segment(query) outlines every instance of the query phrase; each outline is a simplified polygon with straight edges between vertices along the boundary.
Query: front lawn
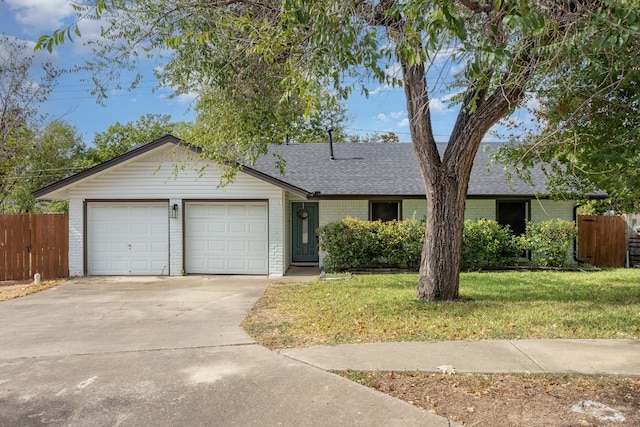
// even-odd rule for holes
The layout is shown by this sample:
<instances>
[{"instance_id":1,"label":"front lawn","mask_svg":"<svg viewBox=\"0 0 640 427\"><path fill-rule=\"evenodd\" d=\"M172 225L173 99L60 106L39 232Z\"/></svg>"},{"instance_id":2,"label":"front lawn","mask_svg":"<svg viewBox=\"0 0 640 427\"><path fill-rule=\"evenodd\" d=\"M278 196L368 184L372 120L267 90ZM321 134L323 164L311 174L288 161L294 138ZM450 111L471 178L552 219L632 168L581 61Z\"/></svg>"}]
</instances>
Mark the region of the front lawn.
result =
<instances>
[{"instance_id":1,"label":"front lawn","mask_svg":"<svg viewBox=\"0 0 640 427\"><path fill-rule=\"evenodd\" d=\"M306 283L280 283L271 285L243 323L243 327L261 344L270 348L281 348L327 344L392 341L406 341L556 338L640 338L640 269L615 269L597 272L523 272L465 273L461 275L460 302L424 303L415 300L417 278L415 274L383 275L358 275L349 280L317 281Z\"/></svg>"}]
</instances>

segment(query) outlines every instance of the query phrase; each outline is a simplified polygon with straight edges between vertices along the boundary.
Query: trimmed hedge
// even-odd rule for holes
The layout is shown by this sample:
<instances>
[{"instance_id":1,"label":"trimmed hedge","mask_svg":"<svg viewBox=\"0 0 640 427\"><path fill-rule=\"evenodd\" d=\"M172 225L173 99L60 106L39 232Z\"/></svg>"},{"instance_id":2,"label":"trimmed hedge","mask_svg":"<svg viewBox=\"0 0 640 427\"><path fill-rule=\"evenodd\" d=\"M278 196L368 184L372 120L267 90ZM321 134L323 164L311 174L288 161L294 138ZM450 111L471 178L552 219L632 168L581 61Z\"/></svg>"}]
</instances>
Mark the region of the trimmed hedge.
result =
<instances>
[{"instance_id":1,"label":"trimmed hedge","mask_svg":"<svg viewBox=\"0 0 640 427\"><path fill-rule=\"evenodd\" d=\"M325 268L330 271L338 271L356 268L403 267L416 271L419 267L426 225L424 221L411 220L383 222L379 221L365 221L355 218L348 217L343 220L332 222L319 228L320 247L327 255L324 260Z\"/></svg>"},{"instance_id":2,"label":"trimmed hedge","mask_svg":"<svg viewBox=\"0 0 640 427\"><path fill-rule=\"evenodd\" d=\"M318 229L320 240L320 248L327 254L324 260L324 266L329 271L342 271L352 269L391 268L405 268L416 271L419 269L426 228L425 221L411 220L383 222L379 221L365 221L355 218L348 217L343 220L332 222ZM576 232L576 226L571 222L555 220L538 223L528 222L526 236L514 236L509 227L505 227L492 220L481 219L476 221L467 220L464 224L461 271L475 271L483 269L518 265L522 252L530 250L533 264L541 266L562 267L568 264L569 249Z\"/></svg>"},{"instance_id":3,"label":"trimmed hedge","mask_svg":"<svg viewBox=\"0 0 640 427\"><path fill-rule=\"evenodd\" d=\"M501 267L509 265L515 265L519 255L523 250L520 240L515 237L508 226L501 226L497 221L484 219L480 219L475 221L469 220L465 220L464 225L461 261L461 271L476 271L484 268Z\"/></svg>"}]
</instances>

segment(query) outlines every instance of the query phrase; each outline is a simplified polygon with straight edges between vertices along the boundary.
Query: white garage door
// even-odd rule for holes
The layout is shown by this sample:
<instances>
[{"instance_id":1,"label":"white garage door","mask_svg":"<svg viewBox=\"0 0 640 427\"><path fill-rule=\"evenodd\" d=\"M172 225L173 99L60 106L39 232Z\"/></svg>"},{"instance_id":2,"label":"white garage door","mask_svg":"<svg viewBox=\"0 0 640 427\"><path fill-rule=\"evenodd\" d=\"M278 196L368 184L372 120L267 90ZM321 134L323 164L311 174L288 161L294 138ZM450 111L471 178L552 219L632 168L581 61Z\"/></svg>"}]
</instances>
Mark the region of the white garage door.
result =
<instances>
[{"instance_id":1,"label":"white garage door","mask_svg":"<svg viewBox=\"0 0 640 427\"><path fill-rule=\"evenodd\" d=\"M268 274L268 263L267 202L191 202L186 205L185 225L186 229L185 260L186 273L207 274Z\"/></svg>"},{"instance_id":2,"label":"white garage door","mask_svg":"<svg viewBox=\"0 0 640 427\"><path fill-rule=\"evenodd\" d=\"M117 202L88 202L87 207L87 266L89 275L167 275L169 258L168 207L167 202L137 202L133 203Z\"/></svg>"}]
</instances>

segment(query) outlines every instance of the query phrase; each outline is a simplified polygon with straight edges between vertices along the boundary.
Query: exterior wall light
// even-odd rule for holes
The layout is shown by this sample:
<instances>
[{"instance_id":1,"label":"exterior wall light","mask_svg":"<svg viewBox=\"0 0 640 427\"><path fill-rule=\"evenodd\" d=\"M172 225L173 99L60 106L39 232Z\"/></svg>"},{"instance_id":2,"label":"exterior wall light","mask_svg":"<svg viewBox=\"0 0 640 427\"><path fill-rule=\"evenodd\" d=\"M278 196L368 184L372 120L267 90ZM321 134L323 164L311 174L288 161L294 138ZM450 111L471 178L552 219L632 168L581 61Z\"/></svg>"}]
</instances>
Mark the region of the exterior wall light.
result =
<instances>
[{"instance_id":1,"label":"exterior wall light","mask_svg":"<svg viewBox=\"0 0 640 427\"><path fill-rule=\"evenodd\" d=\"M176 204L174 203L170 208L170 218L175 219L178 217L178 204Z\"/></svg>"}]
</instances>

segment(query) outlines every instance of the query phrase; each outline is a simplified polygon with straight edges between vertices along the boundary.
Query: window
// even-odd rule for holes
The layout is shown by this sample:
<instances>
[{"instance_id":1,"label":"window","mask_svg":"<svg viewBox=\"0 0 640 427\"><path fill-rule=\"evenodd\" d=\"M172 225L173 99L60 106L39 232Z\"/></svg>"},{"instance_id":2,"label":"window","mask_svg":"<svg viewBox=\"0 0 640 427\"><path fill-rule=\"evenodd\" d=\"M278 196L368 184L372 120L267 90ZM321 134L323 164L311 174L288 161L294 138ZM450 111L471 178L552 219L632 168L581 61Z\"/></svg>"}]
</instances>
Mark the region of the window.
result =
<instances>
[{"instance_id":1,"label":"window","mask_svg":"<svg viewBox=\"0 0 640 427\"><path fill-rule=\"evenodd\" d=\"M525 233L526 227L526 222L529 216L529 201L497 201L497 222L504 226L505 225L509 225L513 233L517 236Z\"/></svg>"},{"instance_id":2,"label":"window","mask_svg":"<svg viewBox=\"0 0 640 427\"><path fill-rule=\"evenodd\" d=\"M380 220L384 222L394 220L400 220L400 201L371 201L370 204L370 220L375 221Z\"/></svg>"}]
</instances>

